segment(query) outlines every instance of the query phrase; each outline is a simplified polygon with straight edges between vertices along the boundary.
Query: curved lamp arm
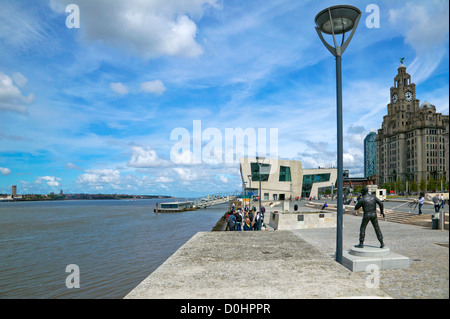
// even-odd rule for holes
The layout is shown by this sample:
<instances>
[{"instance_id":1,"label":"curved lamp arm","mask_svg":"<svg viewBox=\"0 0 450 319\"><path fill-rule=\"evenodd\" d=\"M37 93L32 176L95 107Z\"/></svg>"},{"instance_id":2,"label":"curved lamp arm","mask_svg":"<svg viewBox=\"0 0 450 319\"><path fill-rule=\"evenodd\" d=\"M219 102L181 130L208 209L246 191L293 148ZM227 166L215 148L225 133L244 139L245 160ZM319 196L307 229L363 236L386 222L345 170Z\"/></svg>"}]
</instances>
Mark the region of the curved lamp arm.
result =
<instances>
[{"instance_id":1,"label":"curved lamp arm","mask_svg":"<svg viewBox=\"0 0 450 319\"><path fill-rule=\"evenodd\" d=\"M335 57L339 56L343 56L342 55L348 46L356 30L362 15L363 14L359 13L357 19L356 19L350 35L346 41L340 46L337 45L336 37L335 36L333 24L333 20L331 16L331 11L332 10L328 9L330 20L331 27L332 31L333 40L335 45L335 47L333 47L327 43L327 42L324 38L320 29L321 28L315 27L315 28L321 40L325 46Z\"/></svg>"}]
</instances>

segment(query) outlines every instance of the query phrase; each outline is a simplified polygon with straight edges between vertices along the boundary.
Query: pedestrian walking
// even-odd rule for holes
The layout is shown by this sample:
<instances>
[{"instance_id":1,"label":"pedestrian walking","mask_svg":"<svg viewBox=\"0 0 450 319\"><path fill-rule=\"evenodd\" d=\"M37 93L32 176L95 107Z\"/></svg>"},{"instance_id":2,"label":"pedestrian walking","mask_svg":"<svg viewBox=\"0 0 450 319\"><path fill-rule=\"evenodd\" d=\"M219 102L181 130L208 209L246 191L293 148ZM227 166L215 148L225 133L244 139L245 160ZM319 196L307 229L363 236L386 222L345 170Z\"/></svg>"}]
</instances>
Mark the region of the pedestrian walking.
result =
<instances>
[{"instance_id":1,"label":"pedestrian walking","mask_svg":"<svg viewBox=\"0 0 450 319\"><path fill-rule=\"evenodd\" d=\"M440 207L441 205L439 195L436 193L432 200L433 200L434 207L435 209L435 213L439 213Z\"/></svg>"},{"instance_id":2,"label":"pedestrian walking","mask_svg":"<svg viewBox=\"0 0 450 319\"><path fill-rule=\"evenodd\" d=\"M445 200L443 194L441 194L440 197L441 204L441 208L444 209Z\"/></svg>"},{"instance_id":3,"label":"pedestrian walking","mask_svg":"<svg viewBox=\"0 0 450 319\"><path fill-rule=\"evenodd\" d=\"M418 215L421 215L422 214L422 210L421 209L424 203L424 195L422 192L419 197L419 210Z\"/></svg>"}]
</instances>

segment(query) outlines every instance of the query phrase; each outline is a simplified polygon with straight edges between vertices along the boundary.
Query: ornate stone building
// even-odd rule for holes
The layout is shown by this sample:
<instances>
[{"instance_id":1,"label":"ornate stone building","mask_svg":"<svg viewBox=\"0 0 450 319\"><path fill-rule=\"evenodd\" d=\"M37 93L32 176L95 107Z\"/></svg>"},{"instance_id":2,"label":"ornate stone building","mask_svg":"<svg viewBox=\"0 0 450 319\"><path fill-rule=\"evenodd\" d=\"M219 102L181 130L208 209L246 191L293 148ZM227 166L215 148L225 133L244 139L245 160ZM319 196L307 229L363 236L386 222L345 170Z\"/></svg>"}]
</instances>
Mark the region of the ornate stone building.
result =
<instances>
[{"instance_id":1,"label":"ornate stone building","mask_svg":"<svg viewBox=\"0 0 450 319\"><path fill-rule=\"evenodd\" d=\"M436 112L436 107L428 102L421 103L416 97L416 86L411 80L411 76L406 72L406 68L402 63L398 69L398 73L394 80L394 85L390 90L391 101L387 106L388 114L383 117L382 128L378 130L376 139L377 149L377 179L379 185L399 180L420 182L422 178L427 182L431 176L436 180L442 177L448 179L448 136L449 116Z\"/></svg>"}]
</instances>

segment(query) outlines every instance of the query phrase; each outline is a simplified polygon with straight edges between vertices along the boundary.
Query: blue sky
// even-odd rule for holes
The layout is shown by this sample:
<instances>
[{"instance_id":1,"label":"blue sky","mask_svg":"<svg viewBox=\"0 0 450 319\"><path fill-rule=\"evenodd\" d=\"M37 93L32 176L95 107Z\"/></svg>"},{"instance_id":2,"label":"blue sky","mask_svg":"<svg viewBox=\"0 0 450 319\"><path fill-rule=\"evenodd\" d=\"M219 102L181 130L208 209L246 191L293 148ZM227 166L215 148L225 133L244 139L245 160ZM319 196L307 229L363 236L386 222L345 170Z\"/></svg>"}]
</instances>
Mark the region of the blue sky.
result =
<instances>
[{"instance_id":1,"label":"blue sky","mask_svg":"<svg viewBox=\"0 0 450 319\"><path fill-rule=\"evenodd\" d=\"M224 156L238 157L245 154L262 151L254 148L251 139L240 142L227 140L226 129L241 129L257 133L258 142L266 140L266 154L272 144L269 131L276 135L277 154L280 158L301 160L305 169L336 164L335 60L320 41L314 28L314 17L321 10L341 2L321 1L134 0L123 1L101 0L66 0L16 1L0 0L0 193L10 193L11 185L17 185L19 193L79 192L98 193L157 194L181 196L199 196L210 193L231 192L241 188L239 164L225 161ZM389 92L402 56L416 86L417 98L435 104L439 113L448 114L449 66L449 1L346 1L363 12L359 27L343 58L344 144L344 168L350 170L351 176L363 176L363 139L370 132L379 129L389 101ZM74 3L80 8L80 28L67 28L65 7ZM379 6L379 28L369 28L366 21L373 12L365 9L372 4ZM212 145L209 133L214 133L214 152L206 154L196 152ZM195 134L194 123L200 123L201 135ZM187 132L180 143L176 132ZM180 153L170 153L181 144Z\"/></svg>"}]
</instances>

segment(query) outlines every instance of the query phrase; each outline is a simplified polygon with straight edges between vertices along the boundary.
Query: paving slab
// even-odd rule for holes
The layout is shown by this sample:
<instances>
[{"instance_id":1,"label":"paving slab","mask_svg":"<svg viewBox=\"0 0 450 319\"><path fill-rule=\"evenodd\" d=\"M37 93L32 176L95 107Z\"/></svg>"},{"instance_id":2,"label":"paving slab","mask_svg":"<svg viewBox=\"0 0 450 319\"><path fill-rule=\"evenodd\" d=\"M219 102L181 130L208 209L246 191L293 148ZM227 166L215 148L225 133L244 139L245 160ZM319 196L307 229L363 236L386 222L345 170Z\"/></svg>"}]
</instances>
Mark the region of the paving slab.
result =
<instances>
[{"instance_id":1,"label":"paving slab","mask_svg":"<svg viewBox=\"0 0 450 319\"><path fill-rule=\"evenodd\" d=\"M383 234L385 245L393 252L409 258L410 267L402 269L388 269L380 271L380 288L392 297L398 299L449 299L449 230L433 230L429 227L395 223L379 219L380 228ZM309 229L291 231L333 259L336 247L336 228L332 229ZM362 217L344 214L343 233L343 250L347 251L359 243L359 229ZM372 226L369 224L366 229L366 240L363 244L377 246L379 244ZM358 273L363 278L367 277L366 272Z\"/></svg>"}]
</instances>

